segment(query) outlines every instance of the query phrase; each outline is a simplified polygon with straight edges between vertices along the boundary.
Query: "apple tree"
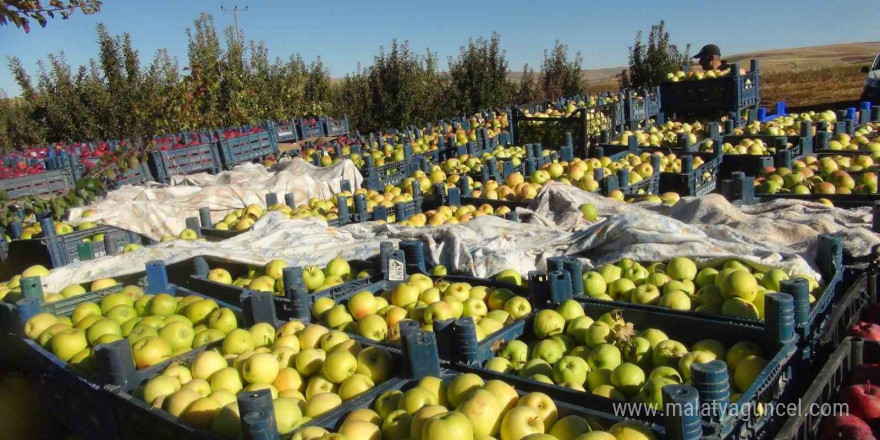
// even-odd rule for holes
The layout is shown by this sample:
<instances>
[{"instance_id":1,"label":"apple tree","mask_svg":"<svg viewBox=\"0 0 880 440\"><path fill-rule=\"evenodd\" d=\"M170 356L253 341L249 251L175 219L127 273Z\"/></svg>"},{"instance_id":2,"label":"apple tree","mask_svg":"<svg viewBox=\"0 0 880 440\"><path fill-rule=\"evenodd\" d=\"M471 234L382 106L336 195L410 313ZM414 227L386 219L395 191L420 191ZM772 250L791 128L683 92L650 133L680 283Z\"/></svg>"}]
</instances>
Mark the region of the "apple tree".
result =
<instances>
[{"instance_id":1,"label":"apple tree","mask_svg":"<svg viewBox=\"0 0 880 440\"><path fill-rule=\"evenodd\" d=\"M35 20L41 27L45 27L49 19L59 15L62 19L66 19L78 9L84 14L92 14L98 12L102 4L102 0L50 0L45 6L41 0L3 0L0 4L0 25L13 24L29 33L31 20Z\"/></svg>"}]
</instances>

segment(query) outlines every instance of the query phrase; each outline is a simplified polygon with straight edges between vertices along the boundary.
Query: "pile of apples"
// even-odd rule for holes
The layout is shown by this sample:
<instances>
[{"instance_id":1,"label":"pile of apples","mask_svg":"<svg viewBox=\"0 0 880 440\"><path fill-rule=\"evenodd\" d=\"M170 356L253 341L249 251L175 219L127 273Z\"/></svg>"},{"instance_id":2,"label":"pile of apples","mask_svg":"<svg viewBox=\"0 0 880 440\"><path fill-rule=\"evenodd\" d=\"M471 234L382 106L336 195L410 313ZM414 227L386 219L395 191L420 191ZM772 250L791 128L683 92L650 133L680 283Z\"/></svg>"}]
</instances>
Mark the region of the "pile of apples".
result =
<instances>
[{"instance_id":1,"label":"pile of apples","mask_svg":"<svg viewBox=\"0 0 880 440\"><path fill-rule=\"evenodd\" d=\"M34 265L26 269L20 274L14 276L9 280L0 284L0 299L10 303L18 301L22 296L22 292L20 283L22 278L37 277L44 277L49 274L49 270L45 267L41 265ZM44 292L43 303L49 303L81 295L91 291L99 290L115 286L121 284L113 278L103 278L91 282L90 287L88 291L79 284L75 284L67 286L58 293ZM134 285L125 287L125 291L130 292L134 295L140 296L141 289Z\"/></svg>"},{"instance_id":2,"label":"pile of apples","mask_svg":"<svg viewBox=\"0 0 880 440\"><path fill-rule=\"evenodd\" d=\"M508 207L502 206L495 208L488 204L483 204L478 207L474 205L469 204L458 207L443 206L418 214L414 215L408 219L397 223L398 225L416 227L460 224L465 223L475 218L487 215L493 215L499 217L505 217L503 216L512 210Z\"/></svg>"},{"instance_id":3,"label":"pile of apples","mask_svg":"<svg viewBox=\"0 0 880 440\"><path fill-rule=\"evenodd\" d=\"M718 265L699 267L689 258L677 257L667 262L654 262L643 265L630 259L624 259L615 264L606 264L597 271L588 271L583 277L585 296L607 301L619 301L644 305L652 305L682 311L692 311L755 320L764 320L764 298L767 293L778 292L782 281L794 278L805 278L810 284L810 304L815 301L815 295L821 293L821 287L815 279L803 274L789 274L779 269L764 271L739 260L732 259Z\"/></svg>"},{"instance_id":4,"label":"pile of apples","mask_svg":"<svg viewBox=\"0 0 880 440\"><path fill-rule=\"evenodd\" d=\"M763 349L752 341L741 341L729 347L714 339L699 340L689 348L684 344L669 338L665 332L657 328L637 329L625 320L624 312L614 311L598 316L586 316L583 307L573 300L568 300L555 309L540 310L533 318L533 333L528 337L511 341L485 364L485 368L503 373L514 374L540 382L557 385L613 399L647 404L657 409L662 407L661 390L665 385L689 384L691 376L690 365L718 360L726 361L731 372L731 388L740 393L744 392L760 373L767 363ZM732 394L731 401L736 402L741 394Z\"/></svg>"},{"instance_id":5,"label":"pile of apples","mask_svg":"<svg viewBox=\"0 0 880 440\"><path fill-rule=\"evenodd\" d=\"M763 156L774 155L776 152L776 145L767 145L762 139L750 139L746 138L741 140L735 145L726 142L722 144L722 150L724 155L754 155Z\"/></svg>"},{"instance_id":6,"label":"pile of apples","mask_svg":"<svg viewBox=\"0 0 880 440\"><path fill-rule=\"evenodd\" d=\"M834 135L828 144L828 149L832 150L847 151L868 151L874 153L880 152L880 137L877 136L877 130L868 125L857 128L852 137L845 133L841 133Z\"/></svg>"},{"instance_id":7,"label":"pile of apples","mask_svg":"<svg viewBox=\"0 0 880 440\"><path fill-rule=\"evenodd\" d=\"M394 360L388 352L376 347L362 348L359 342L339 331L333 331L316 324L305 325L299 321L289 321L277 329L266 323L255 324L249 330L235 329L223 340L222 347L201 352L189 362L173 362L160 374L150 379L134 393L153 407L162 409L185 422L211 431L225 438L241 439L241 422L236 393L268 389L272 396L276 427L282 436L288 435L301 425L364 393L390 378L394 371Z\"/></svg>"},{"instance_id":8,"label":"pile of apples","mask_svg":"<svg viewBox=\"0 0 880 440\"><path fill-rule=\"evenodd\" d=\"M375 294L369 291L358 292L349 298L338 303L329 297L321 297L314 300L311 312L315 320L332 328L360 335L373 341L396 343L400 340L399 321L406 319L419 321L423 330L432 330L434 321L470 317L474 319L478 341L499 330L512 321L523 318L533 310L527 298L518 296L508 288L490 288L483 286L475 286L462 282L451 283L440 277L435 281L425 274L411 274L406 282L398 284L394 289ZM511 268L496 275L495 279L522 286L524 281L519 273Z\"/></svg>"},{"instance_id":9,"label":"pile of apples","mask_svg":"<svg viewBox=\"0 0 880 440\"><path fill-rule=\"evenodd\" d=\"M646 130L636 130L634 131L626 130L608 143L612 145L628 145L629 137L634 136L637 138L639 147L646 148L678 148L678 135L685 132L688 136L689 142L692 145L704 140L708 137L708 126L698 121L691 123L684 123L671 121L667 121L665 124L653 126ZM707 148L711 149L711 143L709 143Z\"/></svg>"},{"instance_id":10,"label":"pile of apples","mask_svg":"<svg viewBox=\"0 0 880 440\"><path fill-rule=\"evenodd\" d=\"M763 169L755 180L756 191L765 194L821 194L825 195L840 194L876 194L878 189L877 165L873 156L863 155L861 156L827 156L820 158L813 156L807 156L793 161L791 169L783 167L778 168L770 167Z\"/></svg>"},{"instance_id":11,"label":"pile of apples","mask_svg":"<svg viewBox=\"0 0 880 440\"><path fill-rule=\"evenodd\" d=\"M18 162L11 167L6 166L0 163L0 180L4 179L17 178L29 175L35 175L42 174L45 170L43 163L39 162L33 165L29 165L23 160Z\"/></svg>"},{"instance_id":12,"label":"pile of apples","mask_svg":"<svg viewBox=\"0 0 880 440\"><path fill-rule=\"evenodd\" d=\"M261 269L251 267L248 272L234 279L227 269L220 267L212 269L208 274L208 279L215 282L231 285L257 291L268 292L280 296L284 296L283 269L289 266L284 260L277 259L269 262ZM363 278L373 276L372 271L364 270L353 276L350 264L342 258L334 258L323 268L312 265L303 268L303 279L305 286L309 292L315 292L339 285L356 278Z\"/></svg>"},{"instance_id":13,"label":"pile of apples","mask_svg":"<svg viewBox=\"0 0 880 440\"><path fill-rule=\"evenodd\" d=\"M566 414L566 408L558 408L555 402L544 393L536 392L521 395L511 385L499 380L485 381L475 374L466 372L449 379L426 377L409 387L382 393L366 408L357 409L347 415L335 434L320 427L308 426L294 434L295 440L316 440L320 439L357 440L383 439L390 440L442 440L446 439L467 440L487 439L516 440L656 440L654 433L645 424L628 420L604 427L596 420L588 420L576 414Z\"/></svg>"},{"instance_id":14,"label":"pile of apples","mask_svg":"<svg viewBox=\"0 0 880 440\"><path fill-rule=\"evenodd\" d=\"M706 71L699 71L693 70L686 72L680 70L675 72L670 72L666 74L667 81L673 82L697 80L709 79L723 77L729 75L731 71L731 68L721 70L719 69L714 69ZM746 75L746 70L740 67L740 75ZM746 84L751 84L751 80L747 80Z\"/></svg>"},{"instance_id":15,"label":"pile of apples","mask_svg":"<svg viewBox=\"0 0 880 440\"><path fill-rule=\"evenodd\" d=\"M94 371L93 350L95 346L112 342L126 338L131 345L136 368L148 367L212 342L223 339L237 328L237 320L232 310L219 307L215 301L198 296L177 297L164 293L146 296L138 286L126 286L122 291L105 296L98 302L85 302L77 305L70 316L58 316L43 312L33 316L25 323L24 332L28 338L37 342L63 361L88 374ZM81 285L67 286L61 295L73 292L69 297L85 293ZM98 280L91 285L93 290L113 286L114 280Z\"/></svg>"},{"instance_id":16,"label":"pile of apples","mask_svg":"<svg viewBox=\"0 0 880 440\"><path fill-rule=\"evenodd\" d=\"M736 135L760 135L783 136L800 136L801 132L801 122L813 122L813 135L817 134L817 127L815 123L822 121L828 122L827 131L833 131L833 124L837 121L835 111L828 110L823 112L796 113L790 114L764 122L752 121L741 127L735 127L731 134Z\"/></svg>"}]
</instances>

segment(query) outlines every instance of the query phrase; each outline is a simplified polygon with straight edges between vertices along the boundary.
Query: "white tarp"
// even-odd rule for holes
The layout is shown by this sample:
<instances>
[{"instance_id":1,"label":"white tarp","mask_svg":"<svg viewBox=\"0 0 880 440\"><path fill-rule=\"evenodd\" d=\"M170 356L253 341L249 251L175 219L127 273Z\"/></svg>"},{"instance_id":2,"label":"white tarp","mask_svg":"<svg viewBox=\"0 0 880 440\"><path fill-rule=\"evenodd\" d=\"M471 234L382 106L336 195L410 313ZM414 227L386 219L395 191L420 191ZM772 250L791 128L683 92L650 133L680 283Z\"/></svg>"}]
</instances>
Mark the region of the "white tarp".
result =
<instances>
[{"instance_id":1,"label":"white tarp","mask_svg":"<svg viewBox=\"0 0 880 440\"><path fill-rule=\"evenodd\" d=\"M97 210L97 215L87 220L119 227L145 235L157 240L163 236L177 236L185 227L185 218L198 216L198 209L204 207L211 208L213 221L219 221L232 210L252 204L265 205L265 195L270 192L275 192L283 203L285 193L292 193L297 204L306 202L311 198L330 198L335 193L340 191L342 180L348 180L354 189L361 185L362 177L353 163L347 160L328 167L316 167L299 158L282 161L271 169L255 164L241 164L232 170L213 175L203 173L187 176L175 176L171 185L150 184L145 187L137 186L125 186L109 193L106 199L85 208L72 209L70 216L71 222L77 224L84 209Z\"/></svg>"},{"instance_id":2,"label":"white tarp","mask_svg":"<svg viewBox=\"0 0 880 440\"><path fill-rule=\"evenodd\" d=\"M46 279L46 291L55 291L71 283L140 272L148 260L163 259L169 264L199 255L210 255L261 266L273 258L281 258L294 266L323 265L332 258L361 259L377 254L380 242L416 239L426 244L429 263L440 263L455 271L485 277L510 267L524 273L545 267L545 258L559 255L577 255L589 269L627 257L641 261L663 261L678 256L688 256L704 262L738 257L758 265L781 267L792 273L809 273L818 276L815 261L815 237L822 232L841 232L847 246L856 251L880 242L880 238L869 230L871 214L866 210L850 211L822 208L815 204L791 201L738 208L716 195L685 199L674 207L639 205L621 203L565 185L550 184L542 190L527 209L519 209L521 222L511 222L494 216L482 216L464 224L416 228L375 223L355 224L336 229L319 220L289 220L277 213L269 213L256 223L252 231L219 243L173 241L113 257L106 257L54 270ZM238 177L237 171L226 176L201 177L199 192ZM584 203L594 203L600 216L598 221L591 223L584 221L578 207ZM185 213L196 209L175 198L173 208ZM153 203L152 215L162 218L155 206L167 206L163 203ZM180 186L162 190L192 191L192 187ZM247 182L239 181L229 186L248 186ZM129 209L124 216L137 215Z\"/></svg>"}]
</instances>

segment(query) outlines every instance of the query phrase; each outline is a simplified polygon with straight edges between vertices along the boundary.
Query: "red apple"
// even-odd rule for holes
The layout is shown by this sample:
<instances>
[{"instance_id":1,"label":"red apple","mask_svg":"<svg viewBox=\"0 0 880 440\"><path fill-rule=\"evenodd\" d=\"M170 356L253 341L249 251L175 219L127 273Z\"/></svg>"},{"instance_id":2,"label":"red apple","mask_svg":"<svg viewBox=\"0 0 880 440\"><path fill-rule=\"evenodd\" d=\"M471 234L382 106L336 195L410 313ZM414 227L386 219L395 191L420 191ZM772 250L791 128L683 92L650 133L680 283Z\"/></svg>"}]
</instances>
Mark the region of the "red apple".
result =
<instances>
[{"instance_id":1,"label":"red apple","mask_svg":"<svg viewBox=\"0 0 880 440\"><path fill-rule=\"evenodd\" d=\"M843 415L841 416L835 416L826 418L823 423L819 440L876 440L870 428L864 421L853 415Z\"/></svg>"},{"instance_id":2,"label":"red apple","mask_svg":"<svg viewBox=\"0 0 880 440\"><path fill-rule=\"evenodd\" d=\"M850 327L849 333L851 336L855 336L870 340L876 341L880 341L880 325L866 322L859 322Z\"/></svg>"},{"instance_id":3,"label":"red apple","mask_svg":"<svg viewBox=\"0 0 880 440\"><path fill-rule=\"evenodd\" d=\"M850 415L858 417L866 422L870 422L874 421L880 417L880 388L869 383L850 386L840 391L840 401L848 405Z\"/></svg>"}]
</instances>

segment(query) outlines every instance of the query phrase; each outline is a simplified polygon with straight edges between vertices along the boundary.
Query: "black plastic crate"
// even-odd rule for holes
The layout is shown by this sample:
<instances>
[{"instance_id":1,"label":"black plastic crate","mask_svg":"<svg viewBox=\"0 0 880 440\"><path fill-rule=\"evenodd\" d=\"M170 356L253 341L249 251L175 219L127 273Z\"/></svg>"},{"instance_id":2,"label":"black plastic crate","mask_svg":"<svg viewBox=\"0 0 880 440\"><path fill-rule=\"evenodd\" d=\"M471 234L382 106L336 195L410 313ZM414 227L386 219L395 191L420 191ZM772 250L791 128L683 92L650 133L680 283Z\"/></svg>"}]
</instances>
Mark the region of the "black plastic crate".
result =
<instances>
[{"instance_id":1,"label":"black plastic crate","mask_svg":"<svg viewBox=\"0 0 880 440\"><path fill-rule=\"evenodd\" d=\"M74 180L72 171L69 167L53 170L46 170L39 174L0 180L0 190L10 199L29 196L45 196L56 194L65 193L74 187Z\"/></svg>"},{"instance_id":2,"label":"black plastic crate","mask_svg":"<svg viewBox=\"0 0 880 440\"><path fill-rule=\"evenodd\" d=\"M350 133L350 124L347 115L343 115L343 117L338 119L327 116L323 118L324 130L327 136L342 136Z\"/></svg>"},{"instance_id":3,"label":"black plastic crate","mask_svg":"<svg viewBox=\"0 0 880 440\"><path fill-rule=\"evenodd\" d=\"M219 150L223 165L225 169L230 170L236 165L242 163L261 161L271 156L277 158L279 153L274 126L270 123L267 129L259 132L239 136L234 138L222 139L219 144Z\"/></svg>"},{"instance_id":4,"label":"black plastic crate","mask_svg":"<svg viewBox=\"0 0 880 440\"><path fill-rule=\"evenodd\" d=\"M46 236L27 240L13 240L8 245L8 254L6 259L0 267L0 278L7 279L32 265L39 264L51 269L61 267L84 260L88 260L108 255L115 255L123 251L127 244L148 245L154 243L150 239L144 236L109 225L100 225L94 228L56 236L54 223L51 218L41 220L41 225ZM89 238L99 234L103 235L103 240L88 242L83 242L84 238Z\"/></svg>"},{"instance_id":5,"label":"black plastic crate","mask_svg":"<svg viewBox=\"0 0 880 440\"><path fill-rule=\"evenodd\" d=\"M733 172L729 178L721 181L721 192L728 201L737 204L748 205L776 200L789 199L819 203L821 199L829 200L835 207L843 208L875 207L880 200L880 194L755 194L754 176L747 176L740 172ZM880 216L875 209L873 230L880 230Z\"/></svg>"},{"instance_id":6,"label":"black plastic crate","mask_svg":"<svg viewBox=\"0 0 880 440\"><path fill-rule=\"evenodd\" d=\"M119 187L126 185L133 185L137 186L153 180L153 177L147 164L141 162L137 167L124 170L122 174L112 186Z\"/></svg>"},{"instance_id":7,"label":"black plastic crate","mask_svg":"<svg viewBox=\"0 0 880 440\"><path fill-rule=\"evenodd\" d=\"M682 170L688 170L678 173L662 172L660 176L660 193L673 192L677 193L681 196L700 196L714 192L717 187L720 170L723 159L720 145L715 145L714 153L691 153L680 156ZM699 168L693 169L694 157L701 157L704 162Z\"/></svg>"},{"instance_id":8,"label":"black plastic crate","mask_svg":"<svg viewBox=\"0 0 880 440\"><path fill-rule=\"evenodd\" d=\"M622 101L604 103L601 99L599 104L575 110L569 117L534 117L538 106L528 105L513 108L513 124L516 142L522 144L539 143L550 148L556 148L566 144L566 133L571 133L576 156L584 157L589 146L597 143L601 138L602 132L616 133L620 127L618 123L618 113L622 108ZM530 110L528 116L522 111ZM626 119L624 115L619 117Z\"/></svg>"},{"instance_id":9,"label":"black plastic crate","mask_svg":"<svg viewBox=\"0 0 880 440\"><path fill-rule=\"evenodd\" d=\"M322 137L326 135L324 128L322 119L318 117L311 117L307 118L301 118L297 120L297 126L299 139L302 140L319 137Z\"/></svg>"},{"instance_id":10,"label":"black plastic crate","mask_svg":"<svg viewBox=\"0 0 880 440\"><path fill-rule=\"evenodd\" d=\"M739 135L737 136L723 136L721 143L737 144L744 139L762 140L767 145L776 146L776 152L772 155L724 154L724 159L721 166L721 179L728 179L736 172L741 172L752 176L756 175L764 168L777 164L791 163L791 160L799 158L812 153L812 137L808 136L796 137L748 135Z\"/></svg>"},{"instance_id":11,"label":"black plastic crate","mask_svg":"<svg viewBox=\"0 0 880 440\"><path fill-rule=\"evenodd\" d=\"M798 402L800 408L807 410L800 414L789 417L774 438L776 440L814 440L819 438L822 416L813 414L809 410L816 408L828 407L836 402L840 389L849 383L849 378L858 367L864 364L875 364L880 362L880 343L856 338L846 338L837 345L827 362L818 372L809 387Z\"/></svg>"},{"instance_id":12,"label":"black plastic crate","mask_svg":"<svg viewBox=\"0 0 880 440\"><path fill-rule=\"evenodd\" d=\"M410 146L406 145L404 148L405 159L401 161L390 162L380 166L374 165L372 157L368 155L364 155L365 166L358 169L363 178L363 187L369 189L383 191L386 185L397 185L406 178L410 176L410 172L413 170L412 153Z\"/></svg>"},{"instance_id":13,"label":"black plastic crate","mask_svg":"<svg viewBox=\"0 0 880 440\"><path fill-rule=\"evenodd\" d=\"M291 119L289 120L285 120L279 121L274 124L277 142L282 142L286 143L295 142L298 140L298 132L295 119Z\"/></svg>"},{"instance_id":14,"label":"black plastic crate","mask_svg":"<svg viewBox=\"0 0 880 440\"><path fill-rule=\"evenodd\" d=\"M4 307L3 310L11 312L17 325L15 333L4 336L17 365L40 378L41 385L36 390L44 400L48 411L58 417L57 422L73 433L101 439L121 439L114 416L115 408L108 403L108 396L101 384L111 381L110 377L120 373L113 368L124 364L132 375L143 375L153 371L159 371L179 357L174 357L161 363L145 369L136 371L128 341L124 339L108 345L97 345L94 356L97 364L108 368L99 368L97 377L85 375L74 367L59 359L36 342L28 339L21 333L24 323L31 317L42 312L42 292L39 278L27 278L22 281L22 289L30 292L10 310ZM145 274L145 293L167 293L178 296L195 295L210 298L169 282L163 261L148 262ZM106 363L104 357L97 353L111 346L123 346L127 350L126 355ZM239 323L246 313L239 307L218 301L218 305L232 309ZM56 311L72 313L73 308L65 308Z\"/></svg>"},{"instance_id":15,"label":"black plastic crate","mask_svg":"<svg viewBox=\"0 0 880 440\"><path fill-rule=\"evenodd\" d=\"M759 403L779 402L791 393L789 385L798 367L797 343L799 339L795 334L791 314L793 306L790 296L782 294L767 298L776 306L778 314L768 318L768 327L761 329L734 322L724 322L695 315L683 316L675 313L622 307L606 302L580 302L587 316L596 319L603 314L616 311L622 313L624 321L634 324L637 329L655 328L665 332L672 339L688 345L705 338L717 339L728 346L744 340L750 340L762 346L769 361L761 373L742 395L736 405L753 405ZM717 418L704 414L702 434L711 439L751 439L764 438L784 421L782 417L767 414L757 417L741 412L723 414ZM519 386L527 384L540 390L558 401L586 406L602 412L615 413L621 402L560 386L542 383L515 375L487 370L483 366L488 357L479 357L463 363L481 374ZM569 272L557 270L549 274L533 272L529 274L530 280L547 278L546 289L530 291L534 310L554 308L563 301L571 298L571 280ZM727 365L714 361L707 364L693 365L694 377L692 384L700 397L729 394ZM659 417L646 409L640 412L633 411L636 419L654 423ZM524 334L531 334L534 316L530 316L525 322ZM718 404L731 404L722 397ZM705 376L700 380L696 380L697 374ZM700 400L704 405L710 402Z\"/></svg>"},{"instance_id":16,"label":"black plastic crate","mask_svg":"<svg viewBox=\"0 0 880 440\"><path fill-rule=\"evenodd\" d=\"M203 144L168 150L155 150L150 153L150 166L157 181L163 183L169 183L172 176L204 172L215 174L221 170L221 162L216 141Z\"/></svg>"},{"instance_id":17,"label":"black plastic crate","mask_svg":"<svg viewBox=\"0 0 880 440\"><path fill-rule=\"evenodd\" d=\"M662 109L666 115L706 117L712 117L733 113L738 125L742 122L742 111L748 109L758 110L760 100L760 79L759 64L757 60L750 60L750 72L740 75L740 68L738 63L733 64L728 75L717 78L697 80L685 80L677 82L666 81L661 84Z\"/></svg>"},{"instance_id":18,"label":"black plastic crate","mask_svg":"<svg viewBox=\"0 0 880 440\"><path fill-rule=\"evenodd\" d=\"M625 95L624 102L626 118L626 124L632 129L639 126L648 127L650 119L656 117L660 111L661 105L661 94L659 85L653 87L639 89L637 94L632 90L627 90Z\"/></svg>"}]
</instances>

